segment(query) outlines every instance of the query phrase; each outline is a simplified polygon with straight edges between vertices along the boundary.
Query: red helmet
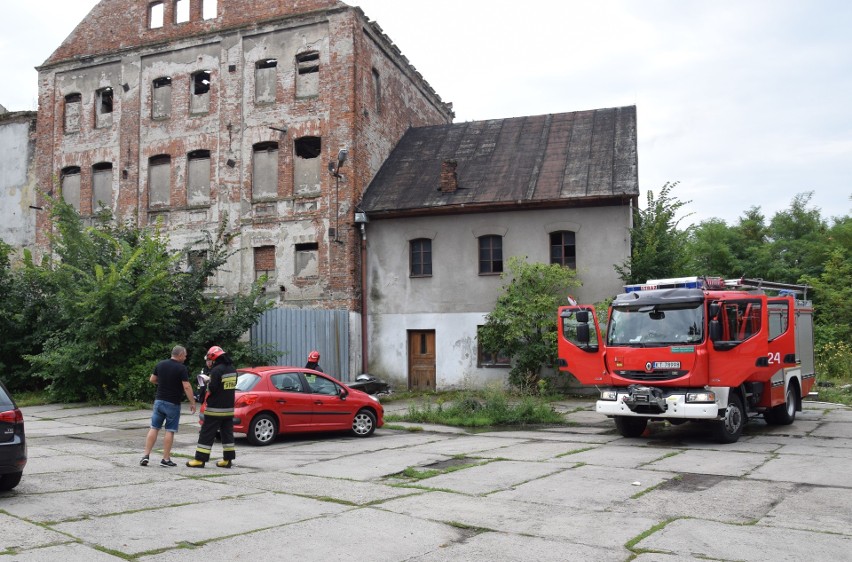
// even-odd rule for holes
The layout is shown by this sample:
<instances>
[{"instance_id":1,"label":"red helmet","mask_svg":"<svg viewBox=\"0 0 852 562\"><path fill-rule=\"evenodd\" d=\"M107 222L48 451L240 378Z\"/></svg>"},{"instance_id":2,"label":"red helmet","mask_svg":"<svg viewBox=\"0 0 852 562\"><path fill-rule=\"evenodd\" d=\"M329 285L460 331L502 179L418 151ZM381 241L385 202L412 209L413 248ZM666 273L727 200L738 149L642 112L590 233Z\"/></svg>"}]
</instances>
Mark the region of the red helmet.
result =
<instances>
[{"instance_id":1,"label":"red helmet","mask_svg":"<svg viewBox=\"0 0 852 562\"><path fill-rule=\"evenodd\" d=\"M320 359L320 354L318 351L314 350L309 353L308 357L308 361L311 362L318 362Z\"/></svg>"},{"instance_id":2,"label":"red helmet","mask_svg":"<svg viewBox=\"0 0 852 562\"><path fill-rule=\"evenodd\" d=\"M219 357L225 353L221 347L217 346L212 346L208 351L205 357L206 360L215 361Z\"/></svg>"}]
</instances>

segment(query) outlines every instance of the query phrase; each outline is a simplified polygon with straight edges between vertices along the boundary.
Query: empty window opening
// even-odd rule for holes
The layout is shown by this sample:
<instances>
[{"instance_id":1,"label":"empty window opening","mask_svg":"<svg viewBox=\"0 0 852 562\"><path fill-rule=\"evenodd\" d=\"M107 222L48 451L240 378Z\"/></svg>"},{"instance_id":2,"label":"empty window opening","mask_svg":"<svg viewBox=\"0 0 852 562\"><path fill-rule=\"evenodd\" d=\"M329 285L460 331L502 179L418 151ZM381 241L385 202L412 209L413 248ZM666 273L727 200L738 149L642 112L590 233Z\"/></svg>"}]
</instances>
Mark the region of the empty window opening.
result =
<instances>
[{"instance_id":1,"label":"empty window opening","mask_svg":"<svg viewBox=\"0 0 852 562\"><path fill-rule=\"evenodd\" d=\"M149 208L169 206L170 202L171 186L171 159L169 155L158 155L149 158Z\"/></svg>"},{"instance_id":2,"label":"empty window opening","mask_svg":"<svg viewBox=\"0 0 852 562\"><path fill-rule=\"evenodd\" d=\"M321 161L320 157L322 148L321 137L306 136L294 140L294 149L296 156L294 164L294 176L295 194L300 195L316 194L320 191Z\"/></svg>"},{"instance_id":3,"label":"empty window opening","mask_svg":"<svg viewBox=\"0 0 852 562\"><path fill-rule=\"evenodd\" d=\"M205 263L207 259L207 250L189 250L187 254L187 261L188 271L191 273L199 273L204 272L205 267Z\"/></svg>"},{"instance_id":4,"label":"empty window opening","mask_svg":"<svg viewBox=\"0 0 852 562\"><path fill-rule=\"evenodd\" d=\"M171 77L161 77L153 80L152 107L152 118L157 119L169 118L171 110L172 86L172 81Z\"/></svg>"},{"instance_id":5,"label":"empty window opening","mask_svg":"<svg viewBox=\"0 0 852 562\"><path fill-rule=\"evenodd\" d=\"M152 29L163 27L164 21L164 2L155 2L150 4L148 13L149 17L149 28Z\"/></svg>"},{"instance_id":6,"label":"empty window opening","mask_svg":"<svg viewBox=\"0 0 852 562\"><path fill-rule=\"evenodd\" d=\"M296 55L298 74L302 75L319 72L319 53L315 51L311 51Z\"/></svg>"},{"instance_id":7,"label":"empty window opening","mask_svg":"<svg viewBox=\"0 0 852 562\"><path fill-rule=\"evenodd\" d=\"M576 269L576 256L575 233L568 231L558 231L550 234L550 263L555 264L559 264L572 269Z\"/></svg>"},{"instance_id":8,"label":"empty window opening","mask_svg":"<svg viewBox=\"0 0 852 562\"><path fill-rule=\"evenodd\" d=\"M213 19L217 17L217 0L203 0L202 7L202 17L204 20Z\"/></svg>"},{"instance_id":9,"label":"empty window opening","mask_svg":"<svg viewBox=\"0 0 852 562\"><path fill-rule=\"evenodd\" d=\"M310 278L317 277L319 273L318 260L318 243L314 242L302 243L295 244L295 276L301 278Z\"/></svg>"},{"instance_id":10,"label":"empty window opening","mask_svg":"<svg viewBox=\"0 0 852 562\"><path fill-rule=\"evenodd\" d=\"M72 166L61 169L60 182L63 200L72 207L79 213L80 209L80 193L81 171L80 167Z\"/></svg>"},{"instance_id":11,"label":"empty window opening","mask_svg":"<svg viewBox=\"0 0 852 562\"><path fill-rule=\"evenodd\" d=\"M95 213L100 209L111 209L113 197L113 165L109 162L101 162L92 166L92 208Z\"/></svg>"},{"instance_id":12,"label":"empty window opening","mask_svg":"<svg viewBox=\"0 0 852 562\"><path fill-rule=\"evenodd\" d=\"M190 17L190 0L175 0L174 9L174 16L176 24L183 23L189 21Z\"/></svg>"},{"instance_id":13,"label":"empty window opening","mask_svg":"<svg viewBox=\"0 0 852 562\"><path fill-rule=\"evenodd\" d=\"M253 150L252 191L253 199L265 199L277 197L278 193L278 143L272 142L265 142L254 145Z\"/></svg>"},{"instance_id":14,"label":"empty window opening","mask_svg":"<svg viewBox=\"0 0 852 562\"><path fill-rule=\"evenodd\" d=\"M96 124L95 122L96 128L101 128L110 127L112 124L113 102L113 90L110 86L96 91Z\"/></svg>"},{"instance_id":15,"label":"empty window opening","mask_svg":"<svg viewBox=\"0 0 852 562\"><path fill-rule=\"evenodd\" d=\"M196 150L191 152L187 156L188 162L187 185L187 201L189 205L199 205L208 204L210 200L210 179L211 175L210 154L210 150Z\"/></svg>"},{"instance_id":16,"label":"empty window opening","mask_svg":"<svg viewBox=\"0 0 852 562\"><path fill-rule=\"evenodd\" d=\"M265 275L270 281L275 279L276 260L275 251L275 246L262 246L254 248L254 258L255 280Z\"/></svg>"},{"instance_id":17,"label":"empty window opening","mask_svg":"<svg viewBox=\"0 0 852 562\"><path fill-rule=\"evenodd\" d=\"M295 140L295 146L296 156L300 158L309 159L318 158L321 153L321 138L319 137L306 136Z\"/></svg>"},{"instance_id":18,"label":"empty window opening","mask_svg":"<svg viewBox=\"0 0 852 562\"><path fill-rule=\"evenodd\" d=\"M78 132L80 129L80 118L82 107L82 97L80 93L73 93L65 96L65 118L64 122L65 132L68 133Z\"/></svg>"},{"instance_id":19,"label":"empty window opening","mask_svg":"<svg viewBox=\"0 0 852 562\"><path fill-rule=\"evenodd\" d=\"M377 69L373 68L372 71L375 100L375 110L377 113L381 113L382 107L381 77Z\"/></svg>"},{"instance_id":20,"label":"empty window opening","mask_svg":"<svg viewBox=\"0 0 852 562\"><path fill-rule=\"evenodd\" d=\"M502 237L497 235L487 235L479 238L479 274L497 274L503 272L502 241Z\"/></svg>"},{"instance_id":21,"label":"empty window opening","mask_svg":"<svg viewBox=\"0 0 852 562\"><path fill-rule=\"evenodd\" d=\"M297 78L296 81L296 93L297 97L305 97L318 95L319 77L319 53L316 51L309 51L296 55Z\"/></svg>"},{"instance_id":22,"label":"empty window opening","mask_svg":"<svg viewBox=\"0 0 852 562\"><path fill-rule=\"evenodd\" d=\"M255 98L257 103L270 103L275 101L277 77L276 73L277 59L266 59L256 62L255 79Z\"/></svg>"},{"instance_id":23,"label":"empty window opening","mask_svg":"<svg viewBox=\"0 0 852 562\"><path fill-rule=\"evenodd\" d=\"M207 70L202 70L192 74L191 90L192 96L191 95L190 109L191 113L206 113L209 108L209 99L211 83L211 72Z\"/></svg>"},{"instance_id":24,"label":"empty window opening","mask_svg":"<svg viewBox=\"0 0 852 562\"><path fill-rule=\"evenodd\" d=\"M414 277L432 276L432 252L431 245L432 239L419 239L411 240L410 245L410 275Z\"/></svg>"}]
</instances>

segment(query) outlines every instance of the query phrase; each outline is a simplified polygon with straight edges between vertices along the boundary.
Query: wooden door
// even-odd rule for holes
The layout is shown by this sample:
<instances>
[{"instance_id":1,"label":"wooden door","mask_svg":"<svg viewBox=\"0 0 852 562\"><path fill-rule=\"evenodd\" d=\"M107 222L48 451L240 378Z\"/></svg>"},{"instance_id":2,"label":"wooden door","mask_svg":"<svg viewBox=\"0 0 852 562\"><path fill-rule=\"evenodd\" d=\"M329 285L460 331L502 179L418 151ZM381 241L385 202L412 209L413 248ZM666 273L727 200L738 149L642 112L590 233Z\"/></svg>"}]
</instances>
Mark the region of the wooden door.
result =
<instances>
[{"instance_id":1,"label":"wooden door","mask_svg":"<svg viewBox=\"0 0 852 562\"><path fill-rule=\"evenodd\" d=\"M408 345L409 361L409 390L435 390L436 374L435 335L435 331L409 331Z\"/></svg>"}]
</instances>

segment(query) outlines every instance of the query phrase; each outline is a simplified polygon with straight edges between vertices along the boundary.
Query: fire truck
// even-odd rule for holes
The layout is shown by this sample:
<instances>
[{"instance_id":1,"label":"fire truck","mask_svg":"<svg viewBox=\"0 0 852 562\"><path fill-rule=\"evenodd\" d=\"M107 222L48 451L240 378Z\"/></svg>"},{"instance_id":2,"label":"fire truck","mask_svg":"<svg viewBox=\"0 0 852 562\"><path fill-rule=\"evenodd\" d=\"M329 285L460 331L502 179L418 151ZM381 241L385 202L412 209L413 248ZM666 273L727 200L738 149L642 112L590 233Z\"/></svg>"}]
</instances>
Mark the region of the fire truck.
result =
<instances>
[{"instance_id":1,"label":"fire truck","mask_svg":"<svg viewBox=\"0 0 852 562\"><path fill-rule=\"evenodd\" d=\"M721 278L689 277L648 281L644 284L630 285L611 302L605 326L600 323L593 305L560 306L558 314L558 368L574 376L581 384L597 386L600 393L596 411L614 419L618 431L625 437L639 437L645 432L648 422L664 420L676 425L688 421L710 421L716 440L723 443L737 442L749 418L762 415L768 424L781 425L791 424L814 383L813 308L806 295L809 287L747 279L726 280Z\"/></svg>"}]
</instances>

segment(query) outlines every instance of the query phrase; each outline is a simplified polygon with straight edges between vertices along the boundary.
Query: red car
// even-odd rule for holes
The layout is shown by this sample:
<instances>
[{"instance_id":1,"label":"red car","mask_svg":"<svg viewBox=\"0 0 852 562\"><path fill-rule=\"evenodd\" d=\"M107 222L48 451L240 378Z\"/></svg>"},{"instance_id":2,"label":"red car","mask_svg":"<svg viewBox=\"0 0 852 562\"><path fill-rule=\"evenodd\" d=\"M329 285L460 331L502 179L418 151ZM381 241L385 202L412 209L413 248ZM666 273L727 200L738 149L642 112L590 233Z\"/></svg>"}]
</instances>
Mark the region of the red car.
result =
<instances>
[{"instance_id":1,"label":"red car","mask_svg":"<svg viewBox=\"0 0 852 562\"><path fill-rule=\"evenodd\" d=\"M383 407L375 397L349 387L330 376L313 370L296 367L267 366L240 369L236 388L234 422L234 433L244 433L252 445L269 445L280 434L347 430L359 437L369 437L375 429L383 425ZM203 415L206 404L202 408Z\"/></svg>"}]
</instances>

